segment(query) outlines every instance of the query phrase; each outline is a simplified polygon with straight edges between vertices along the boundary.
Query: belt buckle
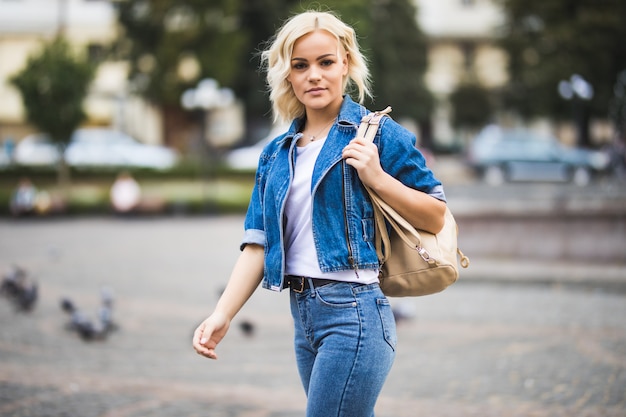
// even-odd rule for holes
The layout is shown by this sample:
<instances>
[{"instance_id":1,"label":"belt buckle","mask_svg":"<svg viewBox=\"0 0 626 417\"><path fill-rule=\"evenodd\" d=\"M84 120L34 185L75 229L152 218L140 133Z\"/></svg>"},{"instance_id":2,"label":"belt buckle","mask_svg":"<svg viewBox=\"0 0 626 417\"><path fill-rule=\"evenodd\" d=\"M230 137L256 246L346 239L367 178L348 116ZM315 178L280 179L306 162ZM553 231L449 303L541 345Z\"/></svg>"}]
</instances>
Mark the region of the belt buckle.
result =
<instances>
[{"instance_id":1,"label":"belt buckle","mask_svg":"<svg viewBox=\"0 0 626 417\"><path fill-rule=\"evenodd\" d=\"M305 283L305 278L303 277L294 277L290 278L290 286L294 292L298 293L302 293L304 291ZM296 278L299 283L299 288L293 287L294 281Z\"/></svg>"}]
</instances>

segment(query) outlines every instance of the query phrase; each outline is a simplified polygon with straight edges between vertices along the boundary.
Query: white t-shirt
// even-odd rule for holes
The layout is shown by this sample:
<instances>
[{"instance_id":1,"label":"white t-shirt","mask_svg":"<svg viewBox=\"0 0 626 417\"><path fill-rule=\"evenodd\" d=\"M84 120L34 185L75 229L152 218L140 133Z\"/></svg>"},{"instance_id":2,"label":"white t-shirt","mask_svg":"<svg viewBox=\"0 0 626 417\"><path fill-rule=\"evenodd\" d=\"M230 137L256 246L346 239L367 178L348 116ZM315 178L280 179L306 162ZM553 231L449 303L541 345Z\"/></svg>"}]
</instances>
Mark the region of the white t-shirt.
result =
<instances>
[{"instance_id":1,"label":"white t-shirt","mask_svg":"<svg viewBox=\"0 0 626 417\"><path fill-rule=\"evenodd\" d=\"M285 210L286 224L285 228L286 260L286 274L292 275L351 282L357 282L367 284L378 282L378 270L359 270L358 275L352 270L327 273L321 271L314 242L312 228L312 200L311 179L315 163L325 141L325 137L312 142L303 147L296 147L297 154L293 181L286 202ZM336 242L320 242L320 244L336 244Z\"/></svg>"}]
</instances>

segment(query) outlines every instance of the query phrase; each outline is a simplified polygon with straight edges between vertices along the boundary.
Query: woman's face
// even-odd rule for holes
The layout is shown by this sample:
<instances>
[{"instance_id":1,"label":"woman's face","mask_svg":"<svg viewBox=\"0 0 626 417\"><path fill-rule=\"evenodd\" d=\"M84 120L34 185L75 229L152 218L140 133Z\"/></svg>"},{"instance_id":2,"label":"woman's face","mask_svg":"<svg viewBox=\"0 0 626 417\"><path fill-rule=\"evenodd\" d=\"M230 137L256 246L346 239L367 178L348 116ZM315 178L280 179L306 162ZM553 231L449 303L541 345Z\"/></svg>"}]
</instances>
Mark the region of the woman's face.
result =
<instances>
[{"instance_id":1,"label":"woman's face","mask_svg":"<svg viewBox=\"0 0 626 417\"><path fill-rule=\"evenodd\" d=\"M329 106L339 108L343 99L343 80L348 72L348 65L346 56L335 37L326 31L322 30L317 30L300 37L294 44L291 61L291 71L287 79L291 84L294 92L299 101L306 107L307 111L327 110Z\"/></svg>"}]
</instances>

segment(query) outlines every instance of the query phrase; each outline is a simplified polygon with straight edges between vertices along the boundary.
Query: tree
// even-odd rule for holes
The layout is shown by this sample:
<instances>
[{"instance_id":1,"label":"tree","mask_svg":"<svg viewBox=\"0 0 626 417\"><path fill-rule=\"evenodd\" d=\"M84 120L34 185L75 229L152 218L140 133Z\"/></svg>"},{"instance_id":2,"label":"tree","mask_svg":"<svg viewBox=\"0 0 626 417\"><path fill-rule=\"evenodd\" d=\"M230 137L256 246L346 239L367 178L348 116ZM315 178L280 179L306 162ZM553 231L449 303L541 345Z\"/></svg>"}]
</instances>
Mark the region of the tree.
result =
<instances>
[{"instance_id":1,"label":"tree","mask_svg":"<svg viewBox=\"0 0 626 417\"><path fill-rule=\"evenodd\" d=\"M453 126L456 128L468 128L473 129L481 127L488 123L492 113L492 108L489 99L489 94L487 90L477 84L461 84L450 96L450 101L453 108Z\"/></svg>"},{"instance_id":2,"label":"tree","mask_svg":"<svg viewBox=\"0 0 626 417\"><path fill-rule=\"evenodd\" d=\"M416 21L417 12L412 3L406 0L379 0L370 2L370 16L371 22L365 34L366 44L371 50L370 62L374 83L374 98L372 106L377 109L392 105L394 117L409 117L418 121L423 126L428 126L434 103L432 95L426 87L423 79L427 64L427 51L426 38L419 28ZM427 133L423 139L430 139Z\"/></svg>"},{"instance_id":3,"label":"tree","mask_svg":"<svg viewBox=\"0 0 626 417\"><path fill-rule=\"evenodd\" d=\"M327 0L323 5L317 0L238 0L127 0L118 4L118 19L123 33L114 48L120 58L128 59L130 63L130 79L137 93L163 109L165 123L165 131L170 143L182 142L180 123L190 123L179 103L181 94L203 78L214 78L222 85L232 88L245 103L250 126L259 124L258 119L269 120L270 107L264 75L259 70L259 53L285 19L296 13L309 9L336 11L342 19L355 28L365 52L369 59L374 81L375 100L369 104L373 109L393 103L395 117L407 116L423 122L428 120L432 106L432 98L424 87L422 80L426 59L424 38L417 27L414 8L409 0ZM195 67L196 71L185 76L181 72L181 67Z\"/></svg>"},{"instance_id":4,"label":"tree","mask_svg":"<svg viewBox=\"0 0 626 417\"><path fill-rule=\"evenodd\" d=\"M25 109L27 120L43 132L48 133L53 141L62 145L67 144L72 133L85 118L83 107L83 102L94 74L94 67L85 59L75 56L65 40L58 38L48 44L43 45L42 50L29 58L24 69L11 78L11 83L18 88L21 94Z\"/></svg>"},{"instance_id":5,"label":"tree","mask_svg":"<svg viewBox=\"0 0 626 417\"><path fill-rule=\"evenodd\" d=\"M290 5L294 0L242 0L240 12L241 30L245 31L246 43L240 56L234 83L232 87L238 97L242 99L246 106L247 126L249 131L265 130L269 127L271 119L271 106L269 102L265 77L260 70L260 53L281 24L290 14ZM250 134L247 139L252 143L256 138Z\"/></svg>"},{"instance_id":6,"label":"tree","mask_svg":"<svg viewBox=\"0 0 626 417\"><path fill-rule=\"evenodd\" d=\"M613 83L619 72L626 68L626 2L618 0L500 0L506 17L502 33L502 45L508 53L511 81L504 92L504 101L507 106L527 118L538 116L547 116L559 119L571 118L573 111L581 127L580 145L590 145L586 122L589 116L606 117L612 94ZM566 100L558 94L557 87L561 81L568 81L575 73L590 83L594 92L593 97L588 101L575 96L570 100Z\"/></svg>"},{"instance_id":7,"label":"tree","mask_svg":"<svg viewBox=\"0 0 626 417\"><path fill-rule=\"evenodd\" d=\"M62 37L58 37L51 42L43 45L42 50L29 58L24 69L12 77L10 81L21 93L27 120L40 131L49 135L52 141L58 144L61 155L73 132L85 118L83 107L83 102L94 75L95 68L88 62L86 58L75 55L66 41ZM64 184L69 177L69 173L63 157L58 168L60 182Z\"/></svg>"},{"instance_id":8,"label":"tree","mask_svg":"<svg viewBox=\"0 0 626 417\"><path fill-rule=\"evenodd\" d=\"M190 122L189 115L181 109L180 100L183 91L196 86L201 79L213 78L221 85L230 86L235 83L241 56L247 53L247 32L241 26L239 2L224 0L129 0L118 3L118 17L121 33L113 48L114 53L119 58L128 60L130 64L129 78L135 92L162 110L166 143L178 146L185 141L183 126Z\"/></svg>"},{"instance_id":9,"label":"tree","mask_svg":"<svg viewBox=\"0 0 626 417\"><path fill-rule=\"evenodd\" d=\"M365 104L373 110L381 110L390 104L393 108L393 117L397 119L405 117L415 120L420 124L423 144L427 146L433 145L430 133L430 118L434 104L433 96L426 87L423 79L427 64L427 49L426 38L417 25L417 11L411 0L329 0L324 3L331 10L336 12L344 21L355 29L361 48L368 59L373 83L373 98ZM297 11L302 10L302 1L297 1ZM314 9L319 2L310 2Z\"/></svg>"}]
</instances>

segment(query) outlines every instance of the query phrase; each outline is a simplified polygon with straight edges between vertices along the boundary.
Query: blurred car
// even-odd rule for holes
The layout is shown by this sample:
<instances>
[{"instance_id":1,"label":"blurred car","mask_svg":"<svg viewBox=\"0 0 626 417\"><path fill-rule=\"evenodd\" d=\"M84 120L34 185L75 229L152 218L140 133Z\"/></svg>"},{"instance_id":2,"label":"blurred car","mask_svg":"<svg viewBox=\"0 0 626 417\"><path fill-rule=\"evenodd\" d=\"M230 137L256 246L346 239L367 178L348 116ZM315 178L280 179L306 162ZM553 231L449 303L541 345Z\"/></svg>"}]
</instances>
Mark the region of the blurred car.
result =
<instances>
[{"instance_id":1,"label":"blurred car","mask_svg":"<svg viewBox=\"0 0 626 417\"><path fill-rule=\"evenodd\" d=\"M288 130L289 125L279 125L274 127L273 127L267 135L256 143L250 146L238 148L231 151L225 156L225 162L228 167L235 170L248 171L255 171L257 168L260 156L265 146L275 138Z\"/></svg>"},{"instance_id":2,"label":"blurred car","mask_svg":"<svg viewBox=\"0 0 626 417\"><path fill-rule=\"evenodd\" d=\"M148 168L160 170L170 169L177 164L179 158L176 152L166 147L141 143L129 136L116 130L101 128L86 128L75 130L65 151L66 162L71 166L78 167L127 167ZM61 155L59 149L46 134L34 134L24 138L16 145L13 157L16 164L27 166L51 166L58 163Z\"/></svg>"},{"instance_id":3,"label":"blurred car","mask_svg":"<svg viewBox=\"0 0 626 417\"><path fill-rule=\"evenodd\" d=\"M16 164L26 166L49 166L57 164L60 159L60 155L59 147L51 141L48 135L44 134L33 134L25 137L17 143L14 150L13 159Z\"/></svg>"},{"instance_id":4,"label":"blurred car","mask_svg":"<svg viewBox=\"0 0 626 417\"><path fill-rule=\"evenodd\" d=\"M526 129L507 129L492 125L485 128L478 134L469 147L468 156L468 163L473 167L486 183L493 185L498 185L508 181L546 181L569 182L582 186L587 185L594 175L605 171L609 165L609 156L602 152L563 146L556 138L540 136Z\"/></svg>"},{"instance_id":5,"label":"blurred car","mask_svg":"<svg viewBox=\"0 0 626 417\"><path fill-rule=\"evenodd\" d=\"M129 167L150 168L160 170L165 170L174 167L178 161L178 155L175 151L163 146L140 143L125 133L111 129L99 128L84 128L75 131L65 152L65 157L68 164L75 167L93 167L97 166L114 167Z\"/></svg>"}]
</instances>

